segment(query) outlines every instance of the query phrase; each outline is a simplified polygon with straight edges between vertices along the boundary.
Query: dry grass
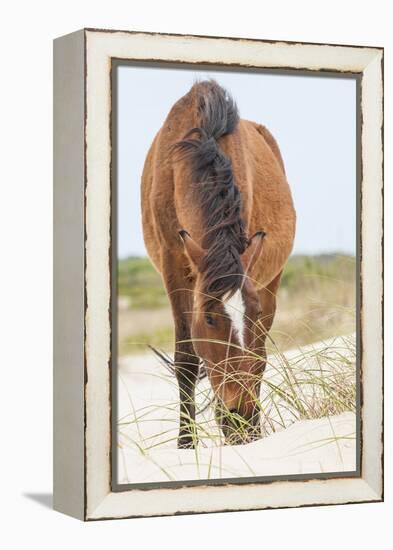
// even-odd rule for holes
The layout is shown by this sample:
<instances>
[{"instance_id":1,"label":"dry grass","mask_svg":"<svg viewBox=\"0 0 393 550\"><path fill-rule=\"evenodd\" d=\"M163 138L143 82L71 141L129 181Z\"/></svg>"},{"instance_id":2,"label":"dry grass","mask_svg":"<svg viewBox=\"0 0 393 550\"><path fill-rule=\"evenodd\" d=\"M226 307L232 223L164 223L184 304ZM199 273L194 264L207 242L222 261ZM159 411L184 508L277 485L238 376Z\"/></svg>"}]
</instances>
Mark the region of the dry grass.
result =
<instances>
[{"instance_id":1,"label":"dry grass","mask_svg":"<svg viewBox=\"0 0 393 550\"><path fill-rule=\"evenodd\" d=\"M319 419L356 411L356 344L354 335L356 326L355 260L347 255L316 258L296 257L288 264L278 296L278 306L274 325L267 339L268 363L257 404L261 418L262 436L267 436L284 429L297 421ZM131 388L125 388L129 395L130 409L118 422L118 439L120 452L126 448L133 449L140 456L153 462L167 479L172 479L172 473L156 460L156 451L176 448L179 418L179 405L177 381L171 369L163 365L161 369L155 367L150 374L141 372L141 376L154 376L152 388L164 388L163 394L158 390L158 399L148 398L145 405L134 409ZM119 356L147 352L147 344L172 353L174 345L173 324L170 309L162 306L162 296L155 308L140 307L144 300L139 296L137 306L119 309ZM196 419L186 418L197 443L194 458L197 468L201 457L201 450L209 448L218 449L225 445L223 435L215 420L215 398L208 381L205 377L197 383L196 400ZM313 447L339 443L333 431L328 440L311 442ZM214 458L207 468L208 477L216 477ZM242 419L231 417L230 411L225 411L228 421L235 423ZM356 433L346 434L345 439L355 439ZM220 461L220 477L225 477ZM244 464L245 472L250 469L250 464ZM306 345L312 342L321 342L317 345ZM343 334L352 335L347 337L338 337Z\"/></svg>"},{"instance_id":2,"label":"dry grass","mask_svg":"<svg viewBox=\"0 0 393 550\"><path fill-rule=\"evenodd\" d=\"M271 342L276 351L268 357L268 365L262 381L260 396L257 402L261 415L262 436L264 437L288 427L296 421L316 419L338 415L347 411L356 412L356 346L354 336L337 338L317 345L298 348L284 354ZM137 447L140 453L147 456L151 450L176 446L178 431L178 420L179 402L177 396L177 382L174 374L163 365L162 370L157 369L153 370L154 384L169 385L168 395L173 395L172 399L159 400L137 410L133 409L119 420L118 426L120 446ZM219 447L225 444L224 438L215 421L214 413L215 399L207 379L203 379L197 384L196 399L196 420L188 418L190 428L198 445L196 451L196 460L198 460L198 447ZM229 412L225 411L229 421L238 420ZM149 437L142 436L146 431L146 425L150 431ZM356 434L348 434L348 439L354 439ZM312 444L326 444L330 442L320 441Z\"/></svg>"}]
</instances>

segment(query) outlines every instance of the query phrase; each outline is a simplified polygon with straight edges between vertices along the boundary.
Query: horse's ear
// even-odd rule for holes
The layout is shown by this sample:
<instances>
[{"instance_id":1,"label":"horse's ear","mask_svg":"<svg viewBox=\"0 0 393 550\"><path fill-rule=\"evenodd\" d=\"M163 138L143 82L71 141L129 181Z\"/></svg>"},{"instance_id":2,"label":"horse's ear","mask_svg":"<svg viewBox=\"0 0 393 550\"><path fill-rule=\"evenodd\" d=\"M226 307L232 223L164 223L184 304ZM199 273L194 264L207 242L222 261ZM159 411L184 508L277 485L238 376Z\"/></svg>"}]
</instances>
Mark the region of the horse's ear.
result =
<instances>
[{"instance_id":1,"label":"horse's ear","mask_svg":"<svg viewBox=\"0 0 393 550\"><path fill-rule=\"evenodd\" d=\"M186 253L190 260L198 271L205 253L204 250L193 240L187 231L181 230L179 233L180 237L183 242Z\"/></svg>"},{"instance_id":2,"label":"horse's ear","mask_svg":"<svg viewBox=\"0 0 393 550\"><path fill-rule=\"evenodd\" d=\"M255 264L259 259L261 255L263 246L264 239L267 234L263 231L258 231L249 239L249 243L247 248L242 256L243 264L246 273L250 272L253 268Z\"/></svg>"}]
</instances>

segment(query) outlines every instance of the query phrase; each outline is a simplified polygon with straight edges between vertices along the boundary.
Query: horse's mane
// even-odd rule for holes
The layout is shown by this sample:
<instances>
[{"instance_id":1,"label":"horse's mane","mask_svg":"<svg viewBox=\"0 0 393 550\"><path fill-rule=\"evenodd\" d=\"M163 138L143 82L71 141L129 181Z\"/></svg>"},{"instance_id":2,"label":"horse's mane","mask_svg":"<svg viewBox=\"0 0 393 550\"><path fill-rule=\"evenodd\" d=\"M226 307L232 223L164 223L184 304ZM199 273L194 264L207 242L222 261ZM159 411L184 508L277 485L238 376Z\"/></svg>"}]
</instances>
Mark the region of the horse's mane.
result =
<instances>
[{"instance_id":1,"label":"horse's mane","mask_svg":"<svg viewBox=\"0 0 393 550\"><path fill-rule=\"evenodd\" d=\"M192 128L183 139L175 144L175 148L180 154L181 158L190 160L192 181L196 187L202 213L203 222L206 230L201 245L207 251L199 269L203 275L203 293L207 296L205 305L212 300L220 299L227 294L231 295L241 286L244 272L240 257L248 245L241 213L241 198L239 190L235 182L230 160L219 147L218 141L221 137L234 131L239 121L237 106L229 94L215 80L210 80L196 83L189 93L194 96L200 122L198 127Z\"/></svg>"}]
</instances>

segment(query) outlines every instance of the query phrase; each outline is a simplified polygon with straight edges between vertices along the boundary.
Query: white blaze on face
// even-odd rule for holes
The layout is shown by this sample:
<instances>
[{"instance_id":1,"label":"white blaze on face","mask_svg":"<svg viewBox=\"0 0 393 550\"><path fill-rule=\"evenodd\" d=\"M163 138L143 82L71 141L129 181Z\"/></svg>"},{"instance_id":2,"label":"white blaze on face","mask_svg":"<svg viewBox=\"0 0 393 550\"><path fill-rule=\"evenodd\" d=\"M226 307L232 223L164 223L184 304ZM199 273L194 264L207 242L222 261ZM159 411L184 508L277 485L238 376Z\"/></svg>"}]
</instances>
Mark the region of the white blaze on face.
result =
<instances>
[{"instance_id":1,"label":"white blaze on face","mask_svg":"<svg viewBox=\"0 0 393 550\"><path fill-rule=\"evenodd\" d=\"M229 298L223 297L223 303L225 311L231 320L232 328L235 332L238 338L241 347L243 350L245 346L244 337L244 333L245 325L244 320L245 310L245 306L241 290L239 289Z\"/></svg>"}]
</instances>

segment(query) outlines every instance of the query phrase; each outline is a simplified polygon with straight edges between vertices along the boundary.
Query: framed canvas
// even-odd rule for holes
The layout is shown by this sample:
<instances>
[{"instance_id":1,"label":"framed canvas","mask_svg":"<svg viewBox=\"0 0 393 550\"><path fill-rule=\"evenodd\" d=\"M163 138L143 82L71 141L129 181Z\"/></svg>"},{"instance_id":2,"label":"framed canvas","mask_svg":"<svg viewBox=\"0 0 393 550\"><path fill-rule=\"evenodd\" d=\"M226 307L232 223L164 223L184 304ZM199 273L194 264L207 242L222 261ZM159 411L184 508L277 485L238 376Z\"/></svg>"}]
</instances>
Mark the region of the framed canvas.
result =
<instances>
[{"instance_id":1,"label":"framed canvas","mask_svg":"<svg viewBox=\"0 0 393 550\"><path fill-rule=\"evenodd\" d=\"M85 29L54 40L54 509L83 520L89 520L382 501L383 495L383 48Z\"/></svg>"}]
</instances>

